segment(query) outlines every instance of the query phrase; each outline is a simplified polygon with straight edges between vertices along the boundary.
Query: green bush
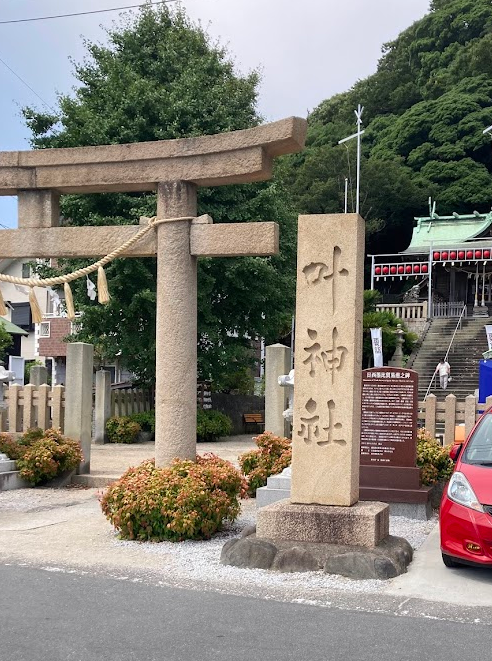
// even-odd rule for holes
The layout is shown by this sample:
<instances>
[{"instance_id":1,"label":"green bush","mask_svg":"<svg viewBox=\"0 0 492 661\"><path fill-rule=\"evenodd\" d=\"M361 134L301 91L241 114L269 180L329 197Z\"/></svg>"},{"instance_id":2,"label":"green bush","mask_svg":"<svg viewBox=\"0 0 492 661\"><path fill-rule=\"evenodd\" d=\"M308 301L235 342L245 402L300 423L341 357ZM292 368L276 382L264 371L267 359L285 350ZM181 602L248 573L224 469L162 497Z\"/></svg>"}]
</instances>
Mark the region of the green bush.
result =
<instances>
[{"instance_id":1,"label":"green bush","mask_svg":"<svg viewBox=\"0 0 492 661\"><path fill-rule=\"evenodd\" d=\"M225 520L233 521L237 518L240 508L238 499L245 485L240 473L228 462L210 454L202 457L197 456L197 462L175 460L169 468L156 468L153 460L145 461L137 467L131 468L117 481L109 487L101 499L102 511L124 539L146 541L182 541L188 539L208 539L221 528Z\"/></svg>"},{"instance_id":2,"label":"green bush","mask_svg":"<svg viewBox=\"0 0 492 661\"><path fill-rule=\"evenodd\" d=\"M128 417L132 422L136 422L140 427L142 432L155 432L155 411L152 411L133 414Z\"/></svg>"},{"instance_id":3,"label":"green bush","mask_svg":"<svg viewBox=\"0 0 492 661\"><path fill-rule=\"evenodd\" d=\"M140 425L129 417L125 416L121 417L114 416L114 417L109 418L106 424L106 430L109 442L130 444L135 442L141 430Z\"/></svg>"},{"instance_id":4,"label":"green bush","mask_svg":"<svg viewBox=\"0 0 492 661\"><path fill-rule=\"evenodd\" d=\"M454 464L449 455L450 447L444 447L423 428L418 430L417 437L417 465L421 470L422 485L431 486L439 482L447 481L450 477L454 468Z\"/></svg>"},{"instance_id":5,"label":"green bush","mask_svg":"<svg viewBox=\"0 0 492 661\"><path fill-rule=\"evenodd\" d=\"M218 411L198 409L197 412L197 441L202 442L210 442L215 441L221 437L230 435L232 433L233 427L231 419L226 415Z\"/></svg>"},{"instance_id":6,"label":"green bush","mask_svg":"<svg viewBox=\"0 0 492 661\"><path fill-rule=\"evenodd\" d=\"M255 438L257 449L246 452L239 457L239 461L241 468L247 479L248 489L248 493L251 497L255 497L256 493L256 489L266 485L268 477L282 472L282 470L291 464L292 454L291 440L273 435L271 432L265 432Z\"/></svg>"},{"instance_id":7,"label":"green bush","mask_svg":"<svg viewBox=\"0 0 492 661\"><path fill-rule=\"evenodd\" d=\"M11 459L15 459L22 478L34 485L42 484L67 471L74 470L83 459L83 455L79 443L63 436L59 430L51 429L44 431L40 429L31 429L16 441L6 434L0 434L0 452L5 452Z\"/></svg>"}]
</instances>

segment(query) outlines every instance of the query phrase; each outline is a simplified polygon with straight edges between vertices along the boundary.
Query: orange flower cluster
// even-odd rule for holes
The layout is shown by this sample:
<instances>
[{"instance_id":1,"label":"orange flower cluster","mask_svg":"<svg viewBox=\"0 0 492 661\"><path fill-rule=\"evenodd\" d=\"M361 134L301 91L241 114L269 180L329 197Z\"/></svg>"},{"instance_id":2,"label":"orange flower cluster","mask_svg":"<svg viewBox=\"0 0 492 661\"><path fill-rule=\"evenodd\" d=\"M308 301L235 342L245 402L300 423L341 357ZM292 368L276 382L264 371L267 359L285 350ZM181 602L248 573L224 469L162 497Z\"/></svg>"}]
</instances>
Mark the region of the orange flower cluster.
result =
<instances>
[{"instance_id":1,"label":"orange flower cluster","mask_svg":"<svg viewBox=\"0 0 492 661\"><path fill-rule=\"evenodd\" d=\"M292 454L292 448L290 439L279 437L267 431L254 439L257 446L257 449L246 452L239 457L239 461L242 471L246 475L248 484L248 492L251 497L255 497L257 489L266 485L268 477L282 472L282 470L291 464Z\"/></svg>"}]
</instances>

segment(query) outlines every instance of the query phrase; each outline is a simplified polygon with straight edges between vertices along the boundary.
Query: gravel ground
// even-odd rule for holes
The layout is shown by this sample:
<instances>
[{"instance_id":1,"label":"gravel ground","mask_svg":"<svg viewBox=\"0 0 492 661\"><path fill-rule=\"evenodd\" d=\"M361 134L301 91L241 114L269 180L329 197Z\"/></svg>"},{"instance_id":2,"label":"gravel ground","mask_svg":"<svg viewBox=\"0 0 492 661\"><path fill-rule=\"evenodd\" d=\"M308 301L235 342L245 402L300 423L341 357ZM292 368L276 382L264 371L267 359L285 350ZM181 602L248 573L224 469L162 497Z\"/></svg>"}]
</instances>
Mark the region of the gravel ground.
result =
<instances>
[{"instance_id":1,"label":"gravel ground","mask_svg":"<svg viewBox=\"0 0 492 661\"><path fill-rule=\"evenodd\" d=\"M146 553L161 554L166 557L166 565L162 568L164 575L172 576L174 580L203 582L218 589L222 586L226 589L234 584L247 583L249 587L261 591L264 597L268 597L268 590L282 588L290 592L300 592L304 595L311 594L314 604L325 591L327 595L334 590L369 593L383 591L386 582L377 580L356 581L343 577L325 574L321 571L304 573L279 573L266 570L237 568L220 564L220 555L222 547L226 541L239 535L246 526L256 523L256 506L254 500L244 500L240 517L211 540L205 541L187 541L179 543L165 542L156 543L125 541L118 539L115 533L110 533L114 544L121 547L138 548ZM390 517L390 534L405 537L415 550L419 548L436 524L436 518L424 522L398 517ZM307 602L305 597L298 601ZM168 563L171 555L172 562Z\"/></svg>"},{"instance_id":2,"label":"gravel ground","mask_svg":"<svg viewBox=\"0 0 492 661\"><path fill-rule=\"evenodd\" d=\"M318 572L282 574L263 570L236 568L219 564L222 547L227 540L238 536L245 526L256 523L256 505L254 500L243 500L240 518L211 540L199 541L148 543L120 540L114 531L108 530L101 534L105 535L104 546L120 551L125 548L139 556L162 556L162 564L159 563L158 579L164 584L179 586L198 586L219 591L236 592L242 586L252 593L260 595L264 598L278 598L280 593L284 599L306 603L317 603L328 600L333 591L347 593L382 593L387 582L374 580L358 581ZM0 492L0 511L38 512L48 510L58 510L87 502L98 497L98 489L63 488L59 489L37 488ZM436 519L422 522L400 517L390 517L390 534L407 538L415 550L419 548L435 525Z\"/></svg>"}]
</instances>

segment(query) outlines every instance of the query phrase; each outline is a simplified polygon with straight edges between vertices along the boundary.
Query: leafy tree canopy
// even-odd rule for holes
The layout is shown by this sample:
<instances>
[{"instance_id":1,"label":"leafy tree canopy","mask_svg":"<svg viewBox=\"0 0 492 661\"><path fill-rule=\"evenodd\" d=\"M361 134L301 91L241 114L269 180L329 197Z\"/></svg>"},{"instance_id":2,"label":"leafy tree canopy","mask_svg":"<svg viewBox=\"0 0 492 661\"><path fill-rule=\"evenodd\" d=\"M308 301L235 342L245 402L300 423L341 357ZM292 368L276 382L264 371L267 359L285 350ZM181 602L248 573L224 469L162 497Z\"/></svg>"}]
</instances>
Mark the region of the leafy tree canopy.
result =
<instances>
[{"instance_id":1,"label":"leafy tree canopy","mask_svg":"<svg viewBox=\"0 0 492 661\"><path fill-rule=\"evenodd\" d=\"M7 331L0 317L0 361L4 359L6 351L13 343L13 339L11 335Z\"/></svg>"},{"instance_id":2,"label":"leafy tree canopy","mask_svg":"<svg viewBox=\"0 0 492 661\"><path fill-rule=\"evenodd\" d=\"M492 198L492 152L489 137L482 135L482 130L492 123L492 4L489 0L434 0L429 13L383 47L383 52L376 74L356 83L351 90L322 102L309 117L308 149L284 162L282 172L300 210L309 213L340 212L343 208L345 176L355 183L355 139L346 147L337 145L338 140L355 131L354 109L360 102L364 107L363 157L361 179L361 212L367 222L369 252L388 252L405 249L411 237L413 216L426 214L427 197L437 198L439 213L489 211ZM353 193L349 200L349 209L354 210Z\"/></svg>"},{"instance_id":3,"label":"leafy tree canopy","mask_svg":"<svg viewBox=\"0 0 492 661\"><path fill-rule=\"evenodd\" d=\"M59 112L55 117L27 108L23 113L32 132L34 148L67 147L178 138L217 133L253 127L261 121L256 111L258 74L238 75L225 48L213 43L203 29L191 23L182 11L173 11L163 6L156 9L147 7L108 32L106 45L86 42L87 58L74 68L78 83L73 95L59 95ZM289 330L295 290L295 216L280 185L271 183L199 189L199 213L209 213L217 223L231 221L275 220L281 224L281 255L271 258L204 259L199 261L198 339L200 372L204 378L212 377L219 388L237 364L240 369L251 358L247 336L260 336L271 342ZM123 362L143 380L152 381L155 375L155 260L120 259L107 268L112 300L106 307L88 304L83 280L75 286L76 303L84 313L84 324L77 338L97 344L99 355L109 357L120 355ZM86 225L138 223L139 215L156 215L155 194L102 194L86 196L65 196L62 200L63 215L71 225ZM75 262L63 262L64 270L73 269Z\"/></svg>"}]
</instances>

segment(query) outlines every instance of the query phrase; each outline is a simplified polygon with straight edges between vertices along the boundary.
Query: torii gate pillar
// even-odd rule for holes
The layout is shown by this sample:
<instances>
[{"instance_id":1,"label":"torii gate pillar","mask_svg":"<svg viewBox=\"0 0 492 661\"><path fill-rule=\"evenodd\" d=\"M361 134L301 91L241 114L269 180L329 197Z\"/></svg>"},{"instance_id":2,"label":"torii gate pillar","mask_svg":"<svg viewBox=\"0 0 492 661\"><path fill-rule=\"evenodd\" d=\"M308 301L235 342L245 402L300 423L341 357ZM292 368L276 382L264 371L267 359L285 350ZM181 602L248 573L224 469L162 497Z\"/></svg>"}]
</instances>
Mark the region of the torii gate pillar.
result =
<instances>
[{"instance_id":1,"label":"torii gate pillar","mask_svg":"<svg viewBox=\"0 0 492 661\"><path fill-rule=\"evenodd\" d=\"M190 254L190 232L192 221L183 220L159 224L157 231L157 314L156 337L156 436L155 459L158 466L168 465L174 457L196 460L196 395L197 373L197 257ZM157 190L157 218L194 217L197 213L197 191L195 185L184 181L159 183Z\"/></svg>"}]
</instances>

